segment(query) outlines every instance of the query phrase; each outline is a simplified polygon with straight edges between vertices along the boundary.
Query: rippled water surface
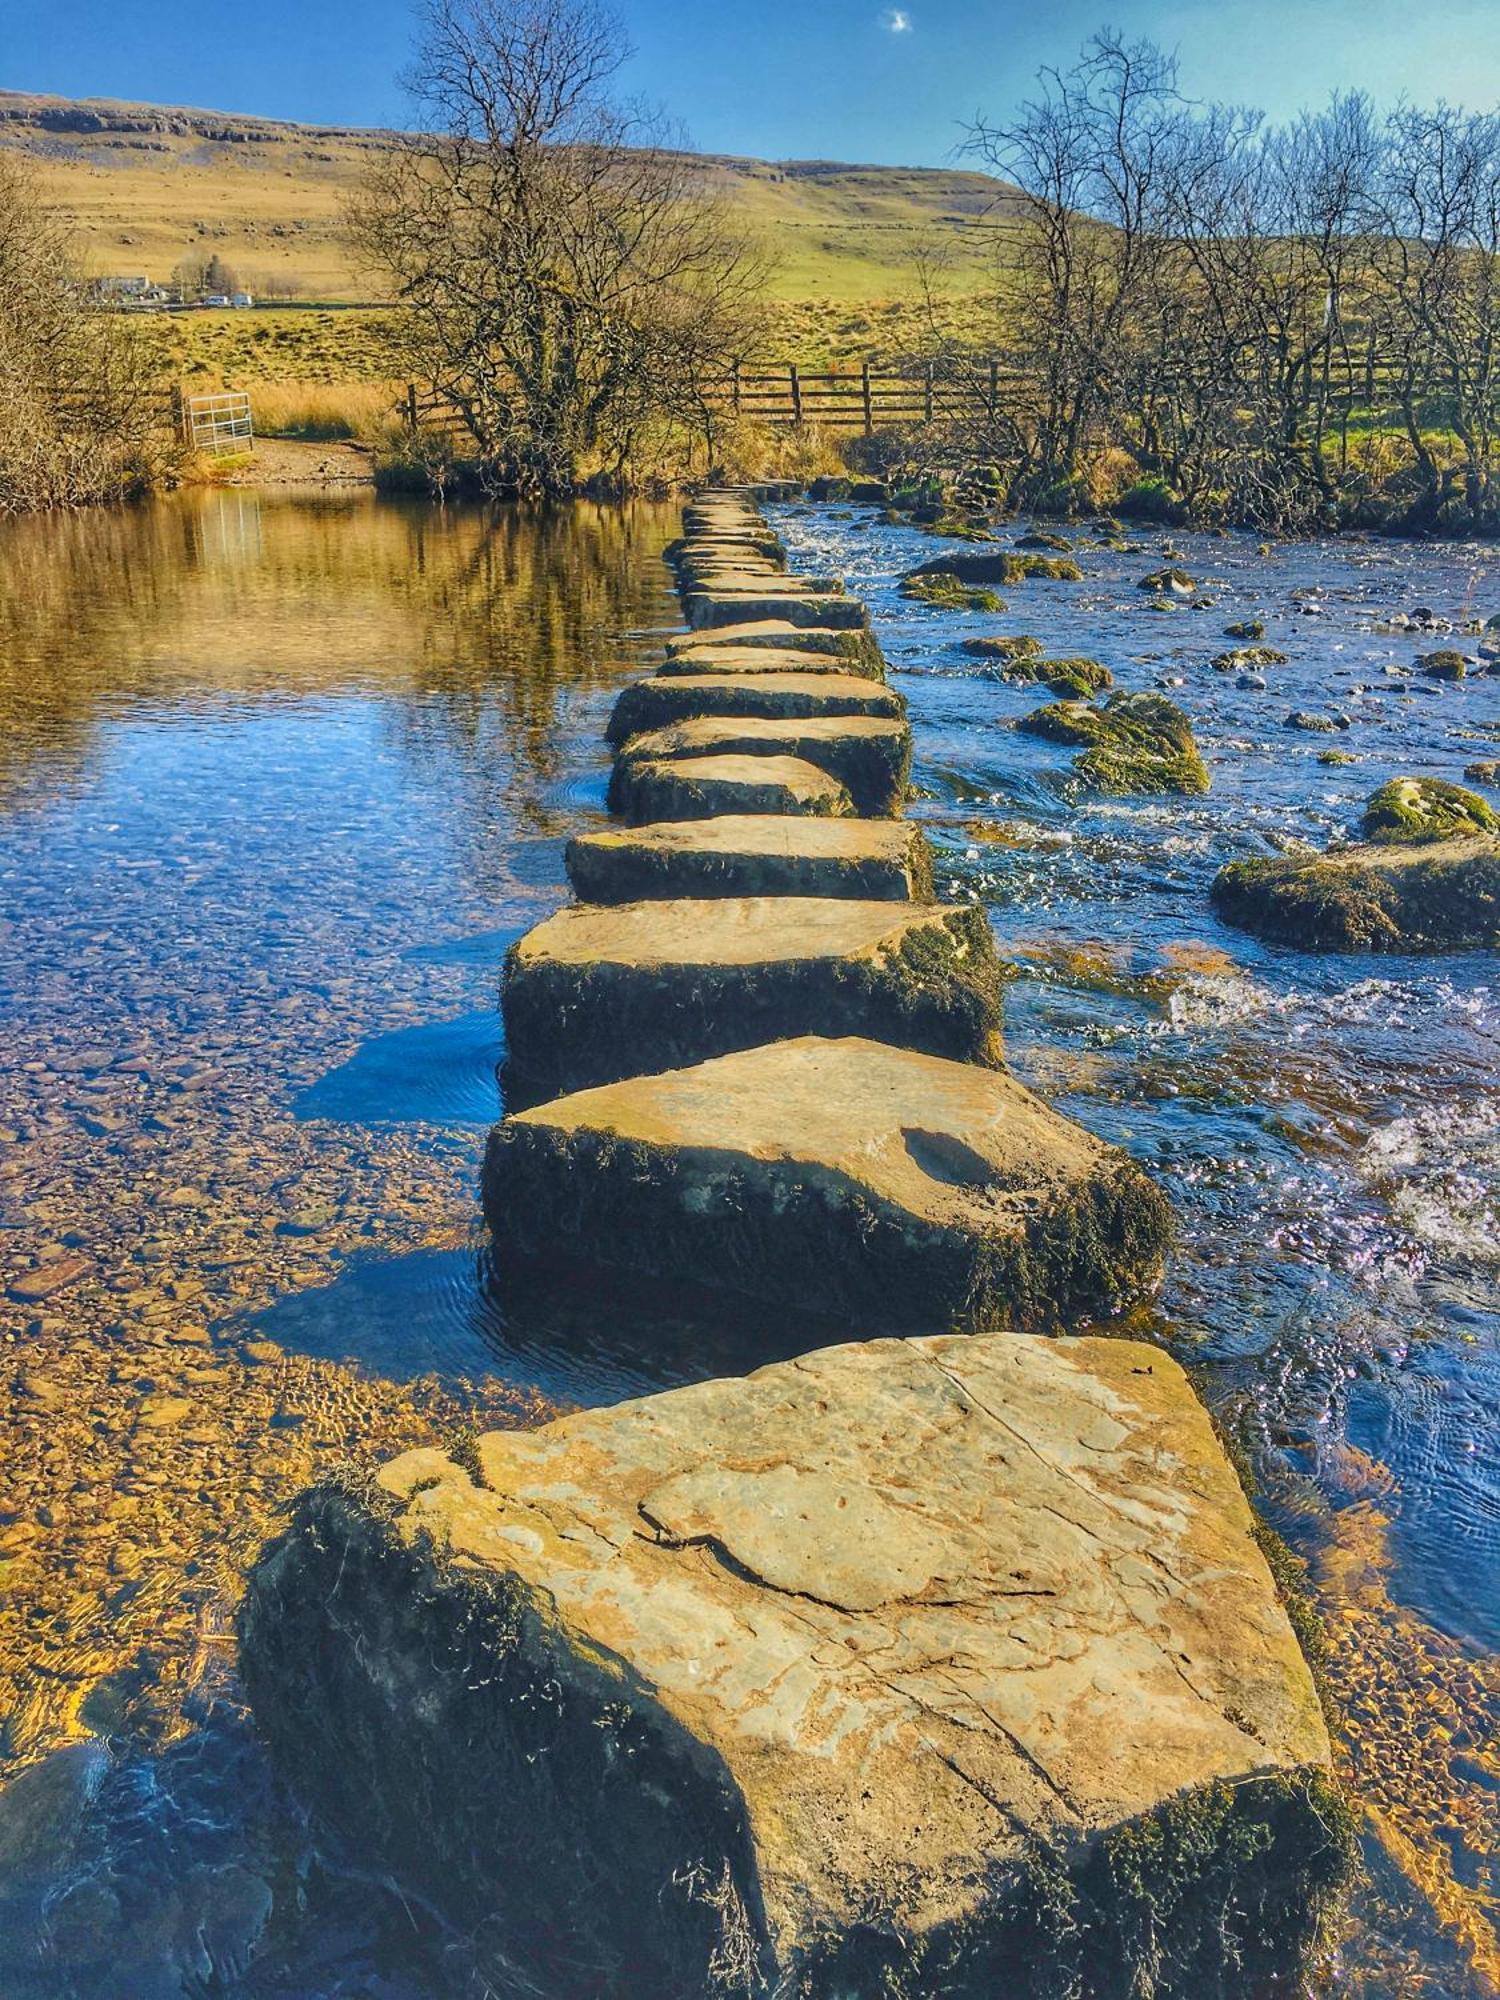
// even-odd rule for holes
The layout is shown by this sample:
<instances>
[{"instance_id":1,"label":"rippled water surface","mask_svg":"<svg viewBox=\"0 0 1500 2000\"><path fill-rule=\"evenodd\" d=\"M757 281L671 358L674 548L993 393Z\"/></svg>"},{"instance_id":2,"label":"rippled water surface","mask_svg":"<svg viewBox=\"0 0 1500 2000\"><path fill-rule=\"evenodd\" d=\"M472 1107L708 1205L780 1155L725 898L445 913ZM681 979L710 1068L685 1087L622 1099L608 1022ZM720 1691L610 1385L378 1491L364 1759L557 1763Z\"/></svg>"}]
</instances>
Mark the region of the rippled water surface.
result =
<instances>
[{"instance_id":1,"label":"rippled water surface","mask_svg":"<svg viewBox=\"0 0 1500 2000\"><path fill-rule=\"evenodd\" d=\"M266 1770L234 1695L227 1626L235 1579L289 1493L331 1463L754 1360L753 1329L665 1324L628 1298L500 1299L486 1278L475 1178L500 1049L493 988L506 944L562 896L561 840L603 812L603 717L674 613L656 553L676 523L665 508L534 516L220 494L137 512L0 528L0 1273L9 1418L0 1474L0 1993L7 2000L435 1995L468 1990L457 1942L305 1831ZM942 850L944 893L983 900L1020 975L1007 991L1012 1063L1065 1110L1148 1161L1174 1194L1183 1235L1166 1293L1141 1328L1175 1343L1257 1468L1265 1510L1310 1562L1351 1779L1379 1816L1342 1990L1471 1996L1498 1965L1496 1654L1500 1646L1500 987L1495 956L1321 960L1263 948L1213 919L1206 888L1225 859L1343 833L1380 780L1500 756L1500 678L1443 686L1407 676L1416 643L1375 628L1390 611L1500 612L1500 571L1490 550L1178 538L1210 607L1157 611L1136 580L1164 560L1158 535L1127 551L1081 534L1085 583L1020 585L1004 617L933 611L898 598L894 579L936 544L856 510L776 509L799 564L840 569L869 601L917 732L918 811ZM989 631L1034 631L1052 652L1101 658L1128 688L1164 686L1192 712L1215 783L1204 800L1090 802L1074 797L1061 752L1008 726L1044 697L982 673L956 642ZM1210 666L1226 623L1257 615L1289 659L1258 692ZM1292 708L1348 717L1336 736L1285 729Z\"/></svg>"}]
</instances>

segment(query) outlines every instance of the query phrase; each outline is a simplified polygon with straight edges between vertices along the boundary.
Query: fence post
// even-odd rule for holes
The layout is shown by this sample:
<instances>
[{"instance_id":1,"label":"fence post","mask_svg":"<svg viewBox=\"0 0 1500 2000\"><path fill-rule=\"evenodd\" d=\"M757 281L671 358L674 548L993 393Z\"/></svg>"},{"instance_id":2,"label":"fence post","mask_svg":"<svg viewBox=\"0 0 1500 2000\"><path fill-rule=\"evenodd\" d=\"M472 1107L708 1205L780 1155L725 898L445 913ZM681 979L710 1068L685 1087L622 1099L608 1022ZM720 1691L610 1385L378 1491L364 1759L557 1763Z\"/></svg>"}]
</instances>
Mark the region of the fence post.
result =
<instances>
[{"instance_id":1,"label":"fence post","mask_svg":"<svg viewBox=\"0 0 1500 2000\"><path fill-rule=\"evenodd\" d=\"M739 361L734 361L732 368L732 405L734 413L737 419L741 414L741 369Z\"/></svg>"},{"instance_id":2,"label":"fence post","mask_svg":"<svg viewBox=\"0 0 1500 2000\"><path fill-rule=\"evenodd\" d=\"M873 434L873 411L870 367L867 358L862 364L861 372L864 427L864 432L867 438Z\"/></svg>"},{"instance_id":3,"label":"fence post","mask_svg":"<svg viewBox=\"0 0 1500 2000\"><path fill-rule=\"evenodd\" d=\"M998 357L991 356L989 367L989 413L992 419L998 407Z\"/></svg>"},{"instance_id":4,"label":"fence post","mask_svg":"<svg viewBox=\"0 0 1500 2000\"><path fill-rule=\"evenodd\" d=\"M405 404L406 408L406 421L411 431L415 432L418 427L418 408L416 384L409 382L406 388Z\"/></svg>"},{"instance_id":5,"label":"fence post","mask_svg":"<svg viewBox=\"0 0 1500 2000\"><path fill-rule=\"evenodd\" d=\"M794 424L800 426L802 422L802 402L800 378L797 363L791 363L789 370L790 387L792 402Z\"/></svg>"},{"instance_id":6,"label":"fence post","mask_svg":"<svg viewBox=\"0 0 1500 2000\"><path fill-rule=\"evenodd\" d=\"M934 387L934 375L933 364L929 362L926 366L925 373L925 420L929 425L933 421L934 407L933 391Z\"/></svg>"}]
</instances>

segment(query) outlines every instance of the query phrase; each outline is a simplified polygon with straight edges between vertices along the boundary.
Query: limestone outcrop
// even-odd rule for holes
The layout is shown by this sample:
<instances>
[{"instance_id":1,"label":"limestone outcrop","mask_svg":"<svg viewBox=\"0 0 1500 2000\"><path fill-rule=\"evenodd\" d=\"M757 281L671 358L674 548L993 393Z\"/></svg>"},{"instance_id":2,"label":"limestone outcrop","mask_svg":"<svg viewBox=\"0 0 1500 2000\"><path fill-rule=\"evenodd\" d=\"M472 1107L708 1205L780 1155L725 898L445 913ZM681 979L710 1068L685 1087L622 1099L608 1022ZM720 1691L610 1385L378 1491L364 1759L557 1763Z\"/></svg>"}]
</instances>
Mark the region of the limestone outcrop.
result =
<instances>
[{"instance_id":1,"label":"limestone outcrop","mask_svg":"<svg viewBox=\"0 0 1500 2000\"><path fill-rule=\"evenodd\" d=\"M509 1116L491 1132L482 1179L486 1215L500 1253L535 1261L559 1255L627 1269L668 1286L723 1287L815 1316L848 1315L874 1332L972 1329L999 1315L1022 1329L1049 1329L1147 1293L1159 1279L1170 1224L1166 1199L1134 1161L1050 1109L1007 1074L863 1039L801 1036L672 1071L585 1090Z\"/></svg>"},{"instance_id":2,"label":"limestone outcrop","mask_svg":"<svg viewBox=\"0 0 1500 2000\"><path fill-rule=\"evenodd\" d=\"M429 1448L393 1460L368 1485L315 1488L252 1574L240 1621L242 1674L263 1731L355 1848L438 1904L510 1988L598 2000L927 2000L939 1994L1003 2000L1289 1993L1351 1854L1318 1703L1233 1473L1183 1372L1162 1351L1129 1341L1032 1339L993 1332L977 1338L869 1342L476 1441L461 1461Z\"/></svg>"},{"instance_id":3,"label":"limestone outcrop","mask_svg":"<svg viewBox=\"0 0 1500 2000\"><path fill-rule=\"evenodd\" d=\"M619 749L609 795L610 808L623 811L633 789L632 768L639 764L656 764L677 759L778 757L800 759L825 771L846 789L857 813L868 816L894 814L904 802L911 761L911 739L908 725L897 717L854 715L768 718L710 715L634 735Z\"/></svg>"},{"instance_id":4,"label":"limestone outcrop","mask_svg":"<svg viewBox=\"0 0 1500 2000\"><path fill-rule=\"evenodd\" d=\"M1000 1065L1003 975L987 918L971 906L761 896L572 906L521 937L507 956L502 989L506 1050L503 1085L508 1110L634 1075L673 1070L790 1035L861 1036L963 1062Z\"/></svg>"},{"instance_id":5,"label":"limestone outcrop","mask_svg":"<svg viewBox=\"0 0 1500 2000\"><path fill-rule=\"evenodd\" d=\"M720 671L693 675L665 675L631 684L618 697L606 730L607 741L618 746L632 736L707 716L781 720L816 717L873 716L901 722L906 706L898 694L866 677L841 673L789 671L731 674Z\"/></svg>"},{"instance_id":6,"label":"limestone outcrop","mask_svg":"<svg viewBox=\"0 0 1500 2000\"><path fill-rule=\"evenodd\" d=\"M724 814L709 819L680 821L630 828L609 828L570 840L565 857L570 884L581 901L612 904L658 897L753 896L845 896L872 900L925 901L932 897L932 856L920 828L901 821Z\"/></svg>"},{"instance_id":7,"label":"limestone outcrop","mask_svg":"<svg viewBox=\"0 0 1500 2000\"><path fill-rule=\"evenodd\" d=\"M633 826L668 820L703 819L720 815L853 816L855 808L844 786L824 768L794 755L707 754L666 759L635 757L617 764L610 783L610 807Z\"/></svg>"}]
</instances>

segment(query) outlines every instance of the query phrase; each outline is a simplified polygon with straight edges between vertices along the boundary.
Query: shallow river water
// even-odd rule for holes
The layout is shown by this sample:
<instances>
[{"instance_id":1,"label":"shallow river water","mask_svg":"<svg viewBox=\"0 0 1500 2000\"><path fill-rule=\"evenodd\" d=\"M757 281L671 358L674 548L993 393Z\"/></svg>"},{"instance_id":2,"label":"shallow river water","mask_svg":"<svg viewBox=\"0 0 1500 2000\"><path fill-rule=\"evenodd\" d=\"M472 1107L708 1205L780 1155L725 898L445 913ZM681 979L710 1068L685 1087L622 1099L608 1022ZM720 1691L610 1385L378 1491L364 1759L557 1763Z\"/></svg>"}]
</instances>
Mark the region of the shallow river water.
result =
<instances>
[{"instance_id":1,"label":"shallow river water","mask_svg":"<svg viewBox=\"0 0 1500 2000\"><path fill-rule=\"evenodd\" d=\"M308 1832L267 1771L235 1695L229 1625L237 1577L289 1495L326 1465L748 1361L744 1332L649 1326L620 1299L520 1304L490 1285L476 1209L477 1153L496 1106L496 976L506 943L562 898L562 838L603 813L607 707L675 614L657 554L676 517L659 507L540 516L218 493L126 513L0 527L0 1358L6 1427L0 1465L0 1991L5 2000L302 2000L472 1993L461 1943ZM868 600L915 727L917 805L941 851L943 894L983 900L1019 973L1006 994L1011 1064L1064 1110L1147 1161L1173 1194L1182 1232L1166 1291L1136 1327L1173 1343L1251 1459L1268 1516L1309 1562L1348 1777L1371 1809L1370 1865L1333 1989L1363 1995L1478 1996L1500 1975L1500 1686L1500 969L1494 956L1324 960L1261 947L1211 916L1207 884L1225 859L1344 832L1382 779L1500 757L1500 678L1441 685L1408 675L1417 642L1377 628L1391 611L1500 612L1500 564L1490 549L1144 536L1129 551L1080 536L1084 584L1025 583L998 618L904 603L894 580L940 545L858 509L773 509L801 566L842 570ZM1006 726L1041 698L991 677L956 642L990 631L1036 632L1051 652L1101 658L1127 688L1163 686L1191 711L1215 783L1205 800L1079 802L1057 749ZM1257 692L1209 664L1247 616L1289 657ZM1212 605L1159 611L1137 582L1173 546ZM1349 718L1335 736L1286 729L1293 708Z\"/></svg>"}]
</instances>

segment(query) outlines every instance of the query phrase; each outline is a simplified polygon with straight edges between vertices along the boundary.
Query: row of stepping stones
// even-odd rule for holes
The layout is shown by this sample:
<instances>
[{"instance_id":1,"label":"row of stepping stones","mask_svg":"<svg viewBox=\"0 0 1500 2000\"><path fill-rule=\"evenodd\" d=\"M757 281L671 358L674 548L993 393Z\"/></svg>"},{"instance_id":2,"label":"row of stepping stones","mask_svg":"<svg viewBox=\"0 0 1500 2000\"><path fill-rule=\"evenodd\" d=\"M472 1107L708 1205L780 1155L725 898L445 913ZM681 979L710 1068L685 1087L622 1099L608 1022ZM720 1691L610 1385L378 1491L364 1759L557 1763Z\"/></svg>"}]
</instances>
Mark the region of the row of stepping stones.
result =
<instances>
[{"instance_id":1,"label":"row of stepping stones","mask_svg":"<svg viewBox=\"0 0 1500 2000\"><path fill-rule=\"evenodd\" d=\"M1000 959L983 913L935 902L927 842L902 816L912 742L863 608L833 577L797 578L750 496L726 490L695 499L669 552L690 629L613 711L615 825L571 841L566 864L576 900L519 942L504 968L505 1112L485 1155L483 1201L503 1269L558 1261L594 1272L601 1314L619 1283L737 1294L765 1313L771 1349L807 1318L801 1358L444 1450L408 1452L367 1483L317 1487L255 1571L242 1618L242 1669L263 1728L321 1805L532 1993L573 1996L1227 1994L1293 1990L1350 1864L1347 1816L1329 1780L1326 1726L1242 1490L1184 1373L1162 1350L1123 1338L1043 1337L1147 1293L1161 1272L1169 1209L1143 1170L1026 1091L1003 1067Z\"/></svg>"}]
</instances>

